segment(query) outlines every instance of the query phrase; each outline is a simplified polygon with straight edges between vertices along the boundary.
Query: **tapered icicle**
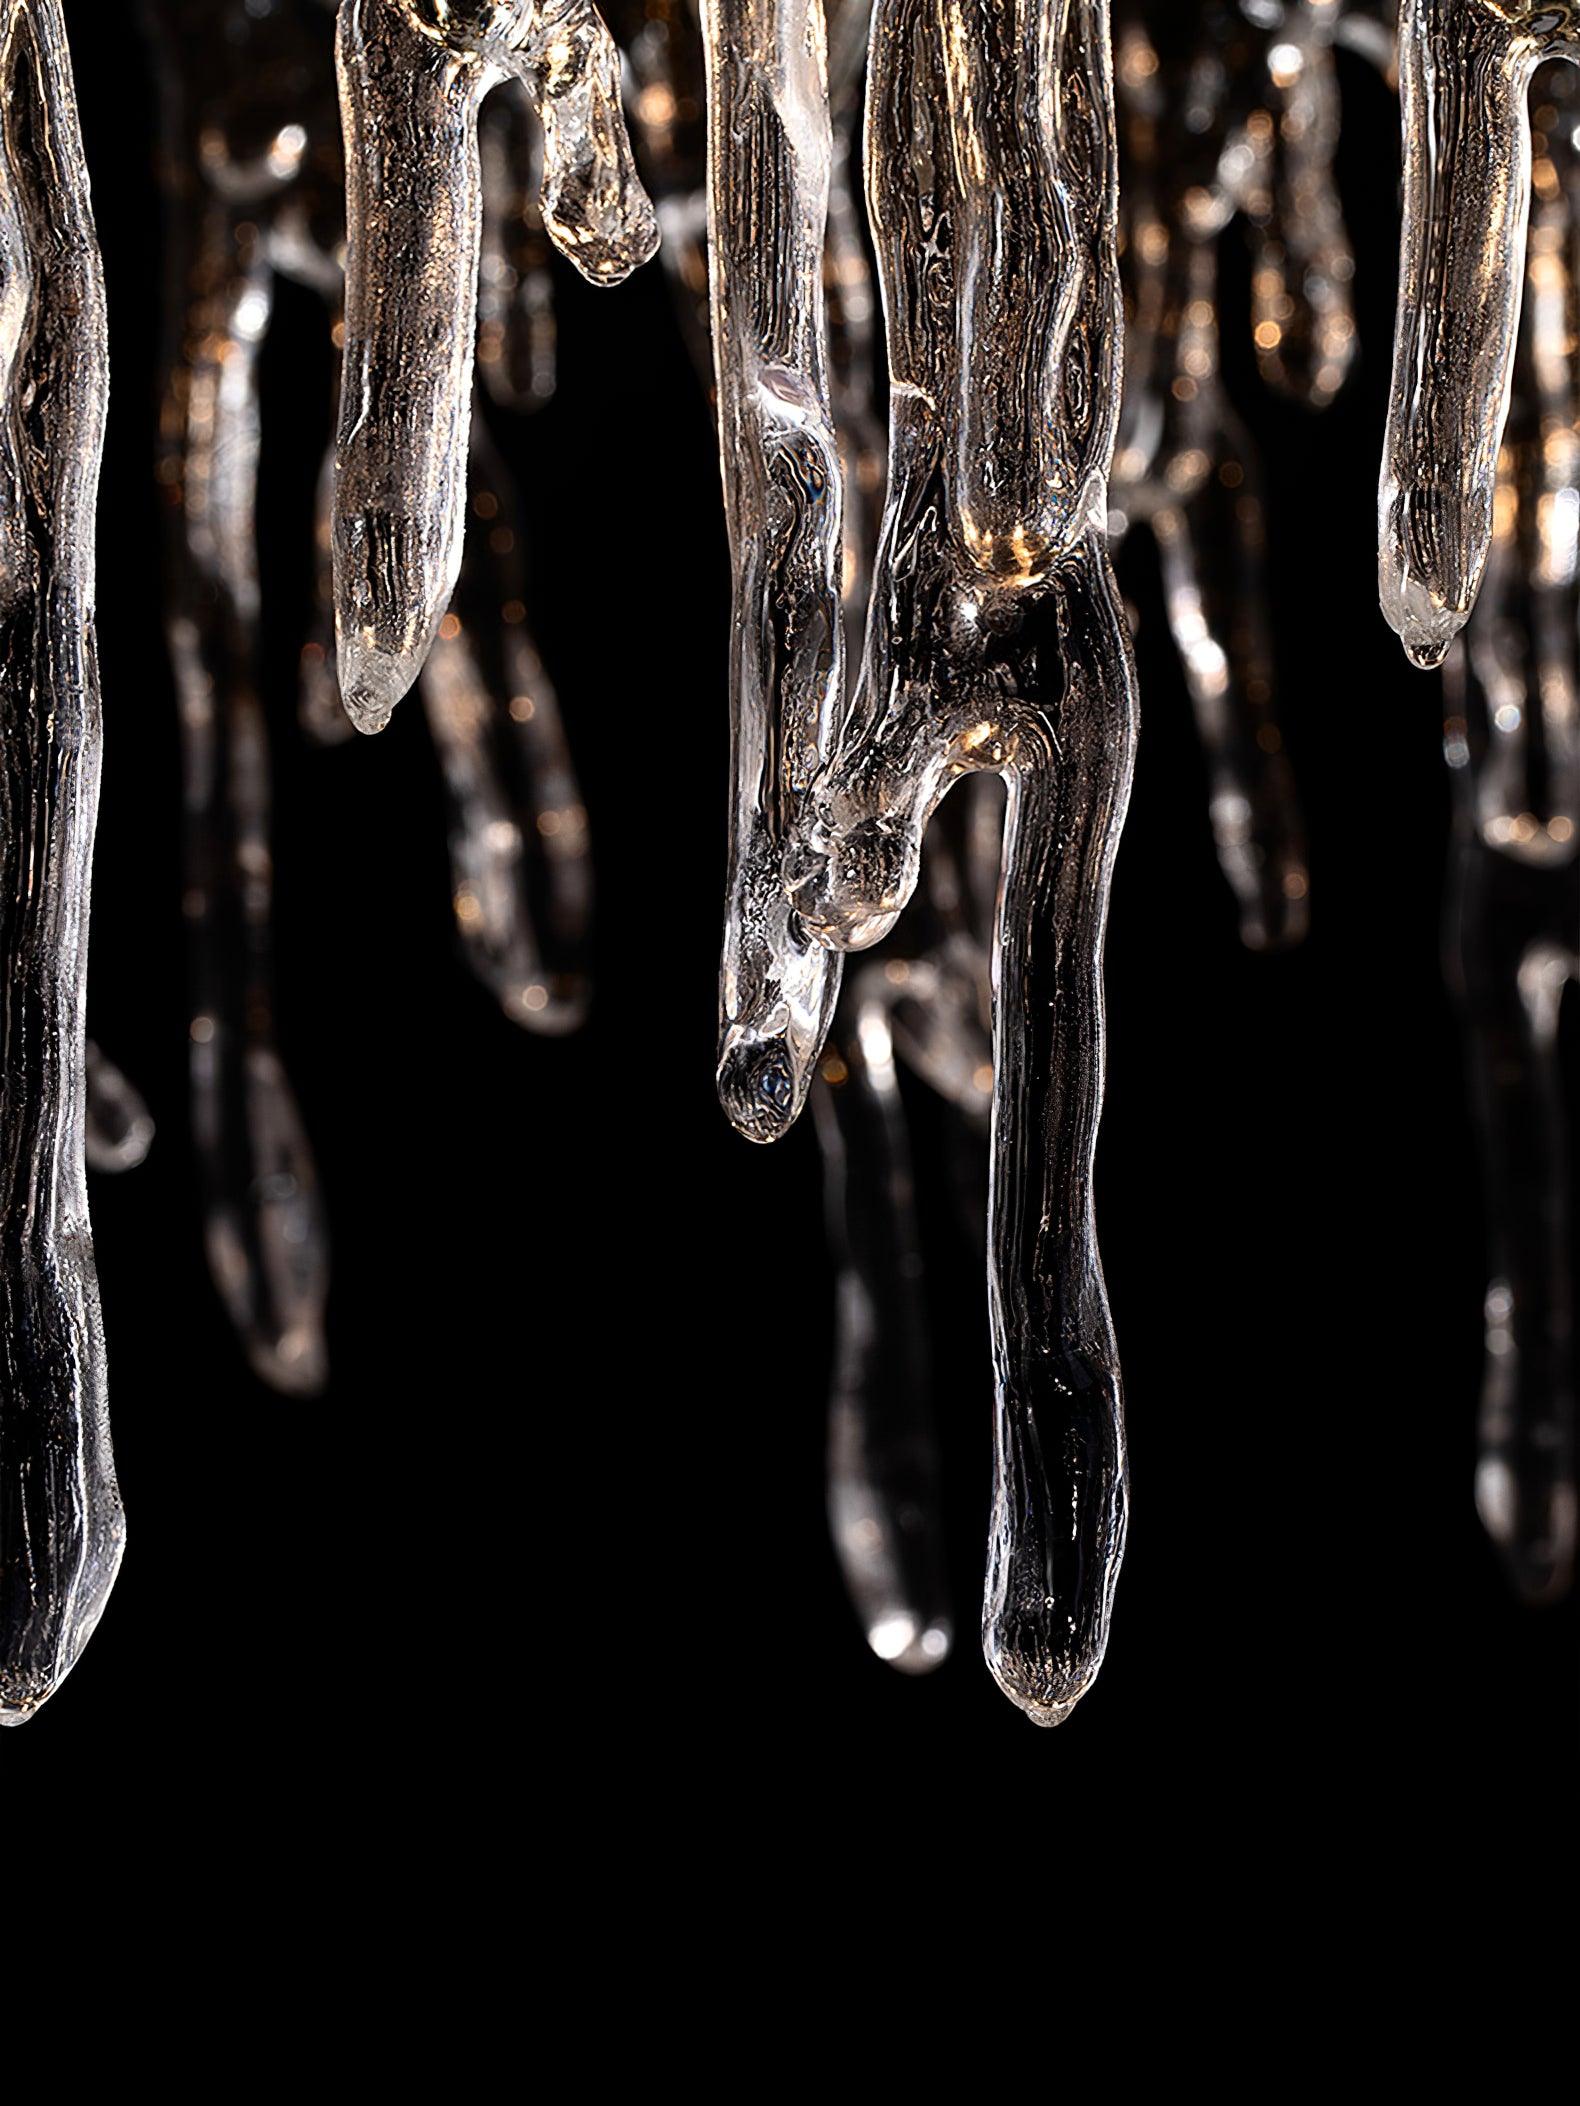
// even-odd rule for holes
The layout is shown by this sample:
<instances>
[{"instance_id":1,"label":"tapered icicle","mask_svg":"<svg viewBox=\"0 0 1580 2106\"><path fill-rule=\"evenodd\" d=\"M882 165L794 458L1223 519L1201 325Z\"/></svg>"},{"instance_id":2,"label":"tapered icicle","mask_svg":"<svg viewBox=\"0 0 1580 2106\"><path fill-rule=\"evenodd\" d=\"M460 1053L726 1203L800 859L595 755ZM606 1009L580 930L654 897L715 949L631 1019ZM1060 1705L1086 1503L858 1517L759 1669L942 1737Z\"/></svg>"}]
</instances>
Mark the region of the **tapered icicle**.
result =
<instances>
[{"instance_id":1,"label":"tapered icicle","mask_svg":"<svg viewBox=\"0 0 1580 2106\"><path fill-rule=\"evenodd\" d=\"M165 167L170 220L170 345L162 416L160 478L168 506L169 634L180 715L185 802L185 891L190 995L189 1056L194 1147L202 1185L205 1247L213 1279L257 1375L293 1395L319 1391L327 1380L328 1237L310 1143L275 1039L273 979L271 793L267 732L259 685L259 591L256 556L256 493L260 422L256 369L271 312L282 228L294 261L310 245L299 221L285 218L283 200L312 194L302 181L308 138L324 129L324 81L317 80L318 123L313 128L313 55L327 62L327 17L297 0L295 15L257 23L233 9L216 48L212 8L187 0L147 0L161 59Z\"/></svg>"},{"instance_id":2,"label":"tapered icicle","mask_svg":"<svg viewBox=\"0 0 1580 2106\"><path fill-rule=\"evenodd\" d=\"M1508 402L1524 271L1531 156L1527 98L1533 72L1544 54L1580 54L1580 37L1566 9L1532 0L1404 0L1399 23L1404 152L1404 211L1392 388L1379 497L1380 598L1384 614L1416 665L1439 665L1474 604L1492 535L1496 462Z\"/></svg>"},{"instance_id":3,"label":"tapered icicle","mask_svg":"<svg viewBox=\"0 0 1580 2106\"><path fill-rule=\"evenodd\" d=\"M418 675L457 579L463 536L483 199L477 131L481 100L510 73L523 79L534 96L544 133L543 221L554 244L594 283L615 284L654 252L658 229L634 171L620 106L618 58L607 31L581 0L342 0L338 52L346 151L348 231L345 346L333 539L339 676L345 706L359 730L378 732Z\"/></svg>"},{"instance_id":4,"label":"tapered icicle","mask_svg":"<svg viewBox=\"0 0 1580 2106\"><path fill-rule=\"evenodd\" d=\"M117 1173L138 1167L145 1159L154 1138L154 1123L140 1094L126 1076L105 1056L91 1039L85 1047L86 1108L85 1151L88 1168L101 1173Z\"/></svg>"},{"instance_id":5,"label":"tapered icicle","mask_svg":"<svg viewBox=\"0 0 1580 2106\"><path fill-rule=\"evenodd\" d=\"M59 1687L99 1620L123 1554L124 1520L110 1445L104 1344L84 1169L84 1003L92 849L99 787L101 726L94 621L95 513L108 377L103 285L59 0L0 0L0 577L0 858L0 957L4 978L0 1041L6 1084L0 1103L0 1694L0 1726L25 1722Z\"/></svg>"},{"instance_id":6,"label":"tapered icicle","mask_svg":"<svg viewBox=\"0 0 1580 2106\"><path fill-rule=\"evenodd\" d=\"M1576 1536L1574 1332L1566 1125L1557 1031L1561 994L1580 973L1580 726L1580 390L1573 354L1580 309L1575 259L1580 218L1580 76L1567 64L1544 67L1533 84L1533 199L1523 303L1507 423L1498 457L1494 527L1482 590L1462 642L1447 662L1445 746L1458 795L1446 962L1462 1013L1481 1139L1491 1261L1476 1489L1478 1509L1520 1592L1534 1601L1556 1598L1572 1580Z\"/></svg>"},{"instance_id":7,"label":"tapered icicle","mask_svg":"<svg viewBox=\"0 0 1580 2106\"><path fill-rule=\"evenodd\" d=\"M1129 788L1137 716L1129 642L1101 531L1118 399L1119 312L1114 125L1105 0L1020 0L991 16L922 0L881 0L874 17L868 88L868 191L890 332L891 475L860 689L833 758L814 782L786 866L797 907L826 942L859 949L887 934L916 883L922 831L939 796L968 771L999 770L1009 785L994 975L995 1078L990 1287L998 1402L984 1650L1000 1686L1040 1724L1058 1724L1090 1685L1102 1658L1125 1532L1126 1470L1117 1358L1094 1236L1091 1177L1102 1076L1101 950L1110 873ZM992 428L990 461L961 443Z\"/></svg>"},{"instance_id":8,"label":"tapered icicle","mask_svg":"<svg viewBox=\"0 0 1580 2106\"><path fill-rule=\"evenodd\" d=\"M787 827L825 750L844 685L841 604L841 465L830 405L822 270L831 145L822 0L703 0L709 106L710 280L722 471L734 576L730 689L734 778L718 1075L720 1099L736 1128L755 1141L775 1140L798 1115L839 993L840 963L804 933L782 888L782 859Z\"/></svg>"}]
</instances>

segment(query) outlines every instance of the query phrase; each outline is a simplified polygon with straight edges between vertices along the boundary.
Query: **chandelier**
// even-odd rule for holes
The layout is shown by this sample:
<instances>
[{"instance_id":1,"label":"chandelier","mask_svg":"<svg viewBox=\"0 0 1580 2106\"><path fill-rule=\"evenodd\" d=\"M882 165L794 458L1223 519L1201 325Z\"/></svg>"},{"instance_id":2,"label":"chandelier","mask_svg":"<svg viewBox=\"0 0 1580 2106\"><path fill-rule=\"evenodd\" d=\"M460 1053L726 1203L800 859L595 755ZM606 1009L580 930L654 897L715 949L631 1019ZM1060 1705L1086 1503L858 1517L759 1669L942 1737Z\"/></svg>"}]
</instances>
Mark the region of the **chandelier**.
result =
<instances>
[{"instance_id":1,"label":"chandelier","mask_svg":"<svg viewBox=\"0 0 1580 2106\"><path fill-rule=\"evenodd\" d=\"M716 1071L722 1112L748 1142L775 1143L809 1110L822 1148L839 1315L828 1446L828 1514L844 1580L874 1654L908 1674L935 1669L956 1640L940 1545L945 1486L917 1346L926 1322L901 1069L987 1143L993 1478L981 1635L993 1680L1034 1723L1066 1721L1102 1667L1128 1530L1128 1442L1092 1189L1104 1073L1103 941L1140 723L1130 621L1112 557L1128 536L1150 536L1205 767L1213 843L1249 949L1298 943L1311 901L1304 828L1277 712L1260 462L1224 371L1223 334L1245 326L1265 384L1319 417L1345 390L1359 344L1340 194L1338 48L1369 60L1401 96L1404 238L1378 518L1381 608L1416 666L1445 669L1445 750L1456 790L1452 959L1481 1118L1492 1247L1475 1501L1522 1594L1548 1600L1568 1587L1576 1537L1567 1202L1559 1148L1558 1010L1576 970L1580 784L1580 404L1575 365L1580 39L1567 7L1477 1L1241 0L614 0L605 18L573 0L141 0L160 85L160 162L172 262L157 474L171 541L166 625L181 714L192 1131L213 1284L258 1376L300 1398L327 1380L328 1230L310 1141L273 1028L269 776L258 681L260 357L281 285L310 290L339 364L337 433L319 483L316 627L300 643L300 720L320 743L381 732L404 702L425 714L444 784L455 930L474 974L525 1031L573 1034L587 1014L593 861L573 752L577 696L559 693L531 636L513 480L475 404L526 417L556 385L550 249L604 289L658 257L717 425L733 594L728 640L732 780ZM30 1719L75 1664L112 1591L124 1544L84 1165L134 1167L152 1135L134 1084L85 1038L86 925L100 772L94 516L110 367L103 287L60 0L0 0L4 464L4 1182L0 1189L0 1723ZM1242 323L1218 282L1226 228L1250 240L1250 314ZM616 499L602 543L576 552L592 583L630 559Z\"/></svg>"}]
</instances>

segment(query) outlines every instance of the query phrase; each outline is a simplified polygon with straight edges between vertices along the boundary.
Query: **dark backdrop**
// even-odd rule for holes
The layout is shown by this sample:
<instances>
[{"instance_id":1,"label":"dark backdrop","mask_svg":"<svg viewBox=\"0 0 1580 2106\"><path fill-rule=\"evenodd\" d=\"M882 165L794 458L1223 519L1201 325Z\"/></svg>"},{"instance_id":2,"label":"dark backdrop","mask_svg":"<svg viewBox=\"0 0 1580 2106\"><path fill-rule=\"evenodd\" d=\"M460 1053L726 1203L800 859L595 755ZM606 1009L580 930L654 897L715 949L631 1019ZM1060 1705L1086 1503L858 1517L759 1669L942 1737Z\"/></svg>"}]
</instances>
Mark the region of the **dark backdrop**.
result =
<instances>
[{"instance_id":1,"label":"dark backdrop","mask_svg":"<svg viewBox=\"0 0 1580 2106\"><path fill-rule=\"evenodd\" d=\"M597 844L597 1013L578 1039L536 1042L503 1020L454 954L437 769L415 704L382 737L323 754L303 747L291 714L328 379L314 303L285 297L265 365L265 589L277 790L280 1025L333 1210L332 1389L320 1401L281 1401L251 1379L205 1276L187 1132L175 712L162 637L153 451L161 250L145 60L128 10L67 0L110 292L114 389L101 517L100 598L107 753L93 929L92 1029L148 1095L160 1132L147 1165L93 1189L129 1554L101 1629L61 1696L2 1752L24 1795L92 1783L118 1849L157 1832L172 1869L277 1833L330 1867L394 1829L404 1867L530 1863L548 1824L582 1850L592 1886L678 1853L692 1878L750 1885L763 1864L854 1821L884 1863L1020 1833L1028 1872L1152 1817L1251 1858L1291 1826L1383 1851L1413 1830L1452 1868L1501 1834L1569 1835L1577 1719L1577 1611L1519 1609L1478 1530L1470 1496L1483 1266L1477 1175L1437 942L1448 813L1436 680L1411 672L1375 610L1373 517L1394 281L1396 118L1379 84L1347 62L1344 183L1357 250L1362 366L1340 404L1313 422L1261 394L1241 350L1245 259L1228 242L1229 360L1267 465L1283 721L1311 828L1313 927L1297 955L1246 956L1209 846L1202 770L1149 561L1126 562L1141 618L1145 729L1108 943L1112 1046L1097 1198L1125 1370L1135 1473L1131 1541L1101 1682L1064 1730L1039 1735L995 1693L974 1644L990 1458L983 1264L935 1185L925 1191L960 1645L936 1677L904 1682L870 1658L842 1598L822 1519L822 1448L832 1309L810 1122L772 1152L736 1140L715 1107L711 1077L726 781L726 574L711 434L656 267L600 296L560 269L561 393L510 445L529 496L536 628L565 702Z\"/></svg>"}]
</instances>

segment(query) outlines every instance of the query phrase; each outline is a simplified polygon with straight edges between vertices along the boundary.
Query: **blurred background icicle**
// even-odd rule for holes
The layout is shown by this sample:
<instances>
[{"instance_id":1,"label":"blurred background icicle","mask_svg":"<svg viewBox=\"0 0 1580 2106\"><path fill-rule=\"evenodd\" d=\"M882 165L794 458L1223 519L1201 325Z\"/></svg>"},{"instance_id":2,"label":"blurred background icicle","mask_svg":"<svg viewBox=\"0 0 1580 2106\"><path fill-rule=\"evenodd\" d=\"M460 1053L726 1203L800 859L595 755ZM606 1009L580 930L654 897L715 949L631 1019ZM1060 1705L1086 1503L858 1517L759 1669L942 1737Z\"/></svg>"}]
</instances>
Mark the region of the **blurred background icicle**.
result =
<instances>
[{"instance_id":1,"label":"blurred background icicle","mask_svg":"<svg viewBox=\"0 0 1580 2106\"><path fill-rule=\"evenodd\" d=\"M1562 997L1580 970L1580 277L1580 42L1566 14L1475 0L1406 0L1400 11L1405 182L1399 306L1379 517L1382 609L1418 666L1444 664L1444 749L1454 782L1456 815L1444 935L1445 967L1459 1012L1479 1136L1489 1246L1475 1504L1519 1594L1534 1603L1560 1599L1572 1585L1576 1533L1573 1251L1565 1085L1557 1038ZM1386 65L1381 36L1367 54Z\"/></svg>"},{"instance_id":2,"label":"blurred background icicle","mask_svg":"<svg viewBox=\"0 0 1580 2106\"><path fill-rule=\"evenodd\" d=\"M144 1161L154 1138L154 1123L141 1095L125 1075L105 1056L91 1039L85 1046L85 1149L88 1168L103 1173L117 1173L137 1167Z\"/></svg>"},{"instance_id":3,"label":"blurred background icicle","mask_svg":"<svg viewBox=\"0 0 1580 2106\"><path fill-rule=\"evenodd\" d=\"M1580 967L1580 460L1580 375L1574 362L1579 314L1580 77L1571 66L1547 66L1534 77L1533 204L1511 398L1498 459L1492 535L1480 596L1446 668L1445 751L1455 780L1457 820L1446 932L1448 978L1459 1002L1480 1129L1490 1240L1476 1505L1520 1592L1535 1602L1559 1597L1572 1582L1575 1543L1573 1250L1566 1168L1568 1112L1558 1054L1559 1002Z\"/></svg>"},{"instance_id":4,"label":"blurred background icicle","mask_svg":"<svg viewBox=\"0 0 1580 2106\"><path fill-rule=\"evenodd\" d=\"M210 1271L257 1375L282 1392L315 1393L327 1380L328 1235L312 1152L275 1037L272 921L273 881L268 740L259 676L256 504L259 437L258 362L271 314L277 272L321 282L333 256L338 216L332 94L326 72L328 15L307 2L260 17L240 4L217 11L204 0L143 0L159 61L168 263L168 344L159 469L168 525L168 632L179 697L185 789L185 894L191 1000L189 1033L192 1117Z\"/></svg>"}]
</instances>

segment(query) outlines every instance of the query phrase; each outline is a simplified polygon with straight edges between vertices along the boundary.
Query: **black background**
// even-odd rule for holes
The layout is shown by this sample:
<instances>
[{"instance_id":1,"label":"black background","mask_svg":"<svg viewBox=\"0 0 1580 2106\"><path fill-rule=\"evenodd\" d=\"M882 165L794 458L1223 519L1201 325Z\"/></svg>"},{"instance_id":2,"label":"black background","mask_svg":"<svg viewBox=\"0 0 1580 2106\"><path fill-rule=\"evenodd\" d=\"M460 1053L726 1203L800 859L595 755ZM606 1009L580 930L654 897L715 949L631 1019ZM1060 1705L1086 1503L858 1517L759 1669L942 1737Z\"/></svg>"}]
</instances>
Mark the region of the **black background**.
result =
<instances>
[{"instance_id":1,"label":"black background","mask_svg":"<svg viewBox=\"0 0 1580 2106\"><path fill-rule=\"evenodd\" d=\"M1483 1265L1476 1168L1437 944L1448 813L1436 680L1412 672L1375 611L1374 502L1395 275L1397 122L1382 86L1346 60L1343 182L1357 250L1362 366L1339 405L1313 421L1261 393L1244 350L1245 255L1233 230L1225 248L1230 374L1265 451L1283 720L1311 829L1313 932L1295 955L1245 955L1209 843L1203 775L1149 557L1126 555L1126 586L1142 610L1143 742L1109 935L1110 1064L1097 1202L1131 1413L1134 1514L1106 1669L1071 1724L1041 1735L994 1691L973 1641L987 1501L989 1406L982 1263L939 1190L924 1191L960 1639L942 1672L906 1682L872 1660L844 1603L823 1525L821 1473L832 1299L810 1122L771 1152L735 1139L715 1107L711 1072L726 783L726 572L711 433L655 266L612 295L560 273L560 396L529 426L498 425L528 491L537 633L566 705L596 840L599 922L597 1014L579 1039L534 1042L501 1018L455 957L437 769L415 704L380 739L309 751L292 718L312 491L329 409L320 311L286 294L265 361L264 571L276 765L280 1026L333 1211L332 1389L318 1401L281 1401L250 1377L205 1276L187 1135L175 711L160 624L160 534L152 480L161 251L147 69L130 10L67 0L109 285L114 383L99 544L106 759L94 916L91 1029L149 1097L160 1131L147 1165L92 1192L130 1550L101 1629L60 1696L0 1752L21 1796L93 1789L109 1846L215 1876L246 1837L334 1868L397 1839L401 1878L498 1877L572 1837L591 1887L675 1859L693 1880L750 1889L765 1863L857 1845L881 1906L881 1866L1018 1837L1029 1870L1156 1820L1253 1862L1274 1834L1329 1833L1381 1854L1409 1830L1454 1864L1522 1843L1571 1834L1580 1656L1576 1608L1519 1609L1478 1530L1470 1495Z\"/></svg>"}]
</instances>

